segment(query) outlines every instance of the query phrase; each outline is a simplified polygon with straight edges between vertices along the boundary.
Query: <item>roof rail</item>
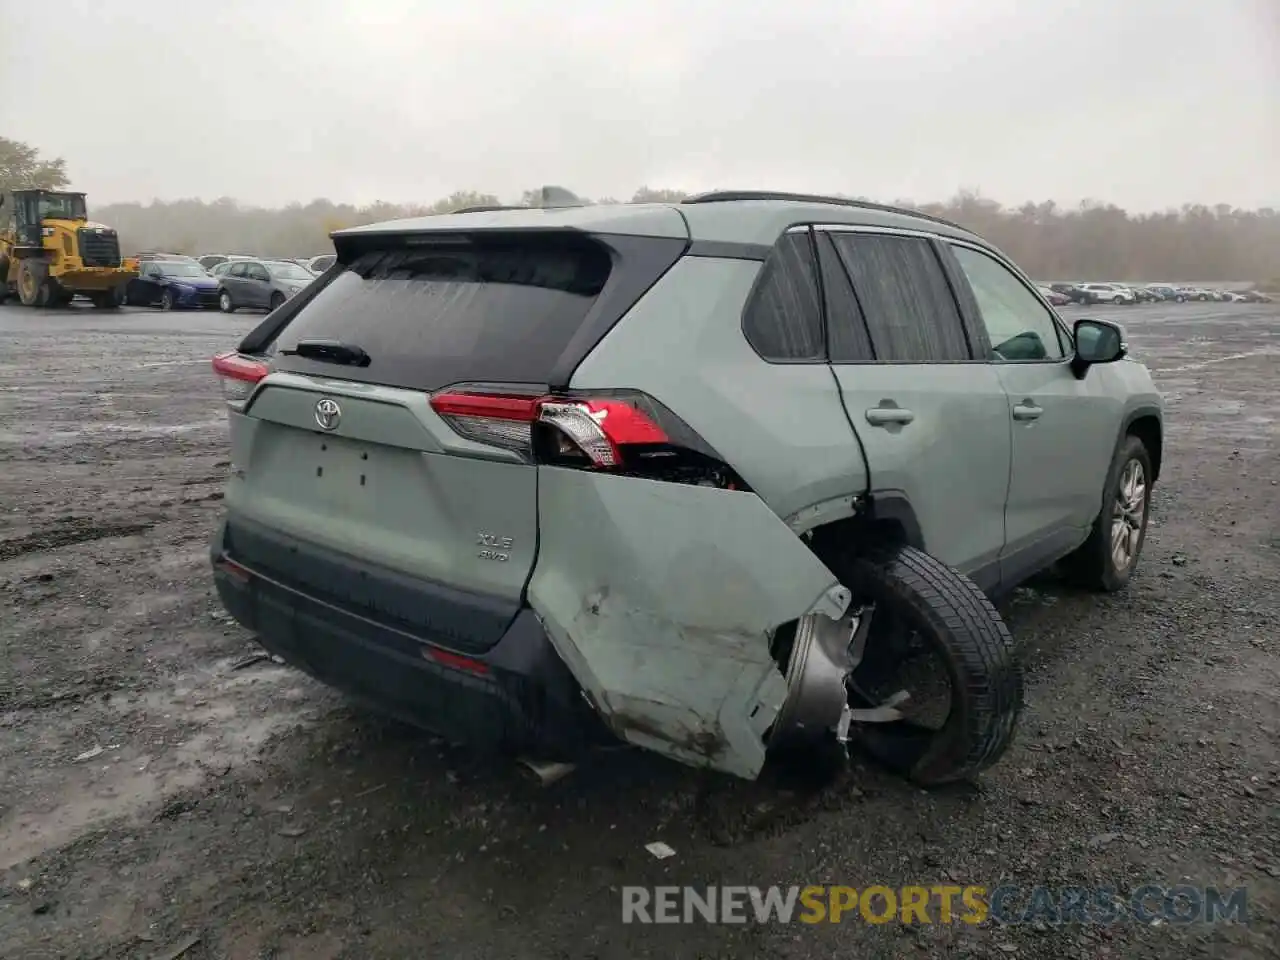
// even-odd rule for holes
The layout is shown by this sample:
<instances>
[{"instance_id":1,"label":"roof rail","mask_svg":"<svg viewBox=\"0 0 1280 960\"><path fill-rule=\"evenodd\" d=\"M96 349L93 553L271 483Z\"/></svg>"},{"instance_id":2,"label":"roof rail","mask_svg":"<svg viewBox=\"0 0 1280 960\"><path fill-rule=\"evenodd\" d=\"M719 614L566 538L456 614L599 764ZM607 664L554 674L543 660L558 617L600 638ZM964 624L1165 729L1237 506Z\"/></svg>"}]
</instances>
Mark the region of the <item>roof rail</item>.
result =
<instances>
[{"instance_id":1,"label":"roof rail","mask_svg":"<svg viewBox=\"0 0 1280 960\"><path fill-rule=\"evenodd\" d=\"M453 214L503 211L517 209L523 209L525 208L513 205L475 205L448 211L448 213Z\"/></svg>"},{"instance_id":2,"label":"roof rail","mask_svg":"<svg viewBox=\"0 0 1280 960\"><path fill-rule=\"evenodd\" d=\"M940 217L913 209L848 198L823 195L768 191L713 191L688 197L681 203L696 203L765 200L772 200L840 205L914 217L934 222L960 230L966 229L958 224Z\"/></svg>"}]
</instances>

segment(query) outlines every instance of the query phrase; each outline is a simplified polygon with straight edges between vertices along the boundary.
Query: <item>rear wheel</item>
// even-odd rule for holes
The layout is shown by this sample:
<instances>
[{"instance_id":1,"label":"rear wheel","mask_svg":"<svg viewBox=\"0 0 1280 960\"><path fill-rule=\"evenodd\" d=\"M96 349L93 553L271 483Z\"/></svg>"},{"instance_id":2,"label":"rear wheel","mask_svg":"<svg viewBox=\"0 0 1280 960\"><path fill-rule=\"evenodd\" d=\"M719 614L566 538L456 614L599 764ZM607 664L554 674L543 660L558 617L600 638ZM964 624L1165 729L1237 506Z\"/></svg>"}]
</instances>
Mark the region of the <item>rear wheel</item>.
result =
<instances>
[{"instance_id":1,"label":"rear wheel","mask_svg":"<svg viewBox=\"0 0 1280 960\"><path fill-rule=\"evenodd\" d=\"M1128 436L1117 452L1108 474L1102 507L1086 542L1064 560L1063 566L1070 577L1082 586L1105 592L1114 592L1128 584L1144 544L1148 522L1153 472L1149 453L1139 437Z\"/></svg>"},{"instance_id":2,"label":"rear wheel","mask_svg":"<svg viewBox=\"0 0 1280 960\"><path fill-rule=\"evenodd\" d=\"M228 291L220 290L218 301L220 310L225 313L235 313L236 307Z\"/></svg>"},{"instance_id":3,"label":"rear wheel","mask_svg":"<svg viewBox=\"0 0 1280 960\"><path fill-rule=\"evenodd\" d=\"M926 553L908 546L890 546L839 557L829 563L871 619L863 654L846 682L849 706L855 713L849 736L879 762L921 786L932 786L968 779L997 762L1011 743L1023 703L1023 676L1010 633L989 598L970 580Z\"/></svg>"}]
</instances>

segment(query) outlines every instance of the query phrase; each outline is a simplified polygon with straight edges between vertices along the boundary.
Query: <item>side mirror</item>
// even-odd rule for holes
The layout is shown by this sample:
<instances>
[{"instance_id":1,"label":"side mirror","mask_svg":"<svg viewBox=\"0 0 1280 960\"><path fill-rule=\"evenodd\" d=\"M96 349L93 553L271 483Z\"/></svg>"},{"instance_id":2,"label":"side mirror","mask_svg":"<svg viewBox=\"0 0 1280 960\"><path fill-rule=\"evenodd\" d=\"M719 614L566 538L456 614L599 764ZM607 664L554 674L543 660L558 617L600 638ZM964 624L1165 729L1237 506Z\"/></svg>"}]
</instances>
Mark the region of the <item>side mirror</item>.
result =
<instances>
[{"instance_id":1,"label":"side mirror","mask_svg":"<svg viewBox=\"0 0 1280 960\"><path fill-rule=\"evenodd\" d=\"M1123 329L1119 324L1107 320L1091 319L1079 319L1074 326L1075 353L1072 360L1072 370L1077 378L1082 379L1091 365L1115 362L1127 356L1128 348Z\"/></svg>"}]
</instances>

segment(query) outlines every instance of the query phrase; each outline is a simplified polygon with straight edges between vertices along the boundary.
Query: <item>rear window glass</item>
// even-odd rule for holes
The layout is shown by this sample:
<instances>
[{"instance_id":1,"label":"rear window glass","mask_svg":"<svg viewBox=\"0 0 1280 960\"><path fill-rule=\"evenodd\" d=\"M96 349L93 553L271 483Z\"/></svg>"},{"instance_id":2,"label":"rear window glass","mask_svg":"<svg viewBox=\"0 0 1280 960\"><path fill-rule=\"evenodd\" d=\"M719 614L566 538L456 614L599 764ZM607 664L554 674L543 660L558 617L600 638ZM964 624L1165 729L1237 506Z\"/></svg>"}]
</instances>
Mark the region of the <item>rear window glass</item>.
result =
<instances>
[{"instance_id":1,"label":"rear window glass","mask_svg":"<svg viewBox=\"0 0 1280 960\"><path fill-rule=\"evenodd\" d=\"M274 348L276 368L415 389L433 390L459 382L482 381L545 384L556 362L582 324L609 277L612 259L602 246L582 237L524 237L509 239L484 238L467 244L449 240L422 247L374 251L359 257L323 288L280 333ZM307 339L336 340L362 348L372 359L367 367L340 366L280 355Z\"/></svg>"}]
</instances>

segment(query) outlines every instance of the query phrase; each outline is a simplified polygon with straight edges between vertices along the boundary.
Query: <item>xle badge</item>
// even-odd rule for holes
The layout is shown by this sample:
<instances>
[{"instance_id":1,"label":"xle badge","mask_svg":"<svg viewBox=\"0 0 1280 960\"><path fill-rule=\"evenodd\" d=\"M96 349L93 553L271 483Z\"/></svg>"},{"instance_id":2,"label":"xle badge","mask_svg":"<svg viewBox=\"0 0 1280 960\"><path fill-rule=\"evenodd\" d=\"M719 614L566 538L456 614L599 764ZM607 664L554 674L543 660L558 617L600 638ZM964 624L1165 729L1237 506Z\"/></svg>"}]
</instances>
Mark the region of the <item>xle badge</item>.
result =
<instances>
[{"instance_id":1,"label":"xle badge","mask_svg":"<svg viewBox=\"0 0 1280 960\"><path fill-rule=\"evenodd\" d=\"M495 534L481 532L477 534L477 545L481 548L476 555L481 559L503 562L509 561L510 556L509 552L513 546L513 538L500 536Z\"/></svg>"}]
</instances>

